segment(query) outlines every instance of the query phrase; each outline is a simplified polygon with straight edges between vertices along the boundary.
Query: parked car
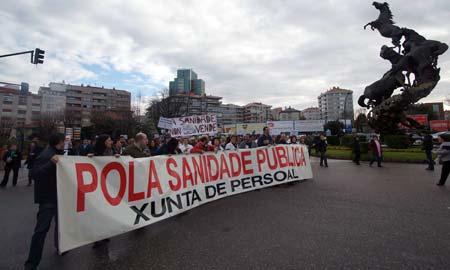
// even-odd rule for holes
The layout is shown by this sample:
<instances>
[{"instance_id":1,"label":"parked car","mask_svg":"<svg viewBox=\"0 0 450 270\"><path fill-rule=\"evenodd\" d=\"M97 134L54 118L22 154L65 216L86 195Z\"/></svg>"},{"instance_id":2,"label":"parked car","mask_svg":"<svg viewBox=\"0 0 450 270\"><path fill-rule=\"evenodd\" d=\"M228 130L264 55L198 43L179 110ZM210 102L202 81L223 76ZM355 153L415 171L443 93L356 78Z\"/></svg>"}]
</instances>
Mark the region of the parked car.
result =
<instances>
[{"instance_id":1,"label":"parked car","mask_svg":"<svg viewBox=\"0 0 450 270\"><path fill-rule=\"evenodd\" d=\"M409 135L412 145L419 146L423 144L423 137L417 134L409 134Z\"/></svg>"},{"instance_id":2,"label":"parked car","mask_svg":"<svg viewBox=\"0 0 450 270\"><path fill-rule=\"evenodd\" d=\"M438 144L439 143L438 138L441 134L449 134L450 136L450 131L441 131L443 132L439 132L432 134L431 134L433 138L433 142L434 144Z\"/></svg>"}]
</instances>

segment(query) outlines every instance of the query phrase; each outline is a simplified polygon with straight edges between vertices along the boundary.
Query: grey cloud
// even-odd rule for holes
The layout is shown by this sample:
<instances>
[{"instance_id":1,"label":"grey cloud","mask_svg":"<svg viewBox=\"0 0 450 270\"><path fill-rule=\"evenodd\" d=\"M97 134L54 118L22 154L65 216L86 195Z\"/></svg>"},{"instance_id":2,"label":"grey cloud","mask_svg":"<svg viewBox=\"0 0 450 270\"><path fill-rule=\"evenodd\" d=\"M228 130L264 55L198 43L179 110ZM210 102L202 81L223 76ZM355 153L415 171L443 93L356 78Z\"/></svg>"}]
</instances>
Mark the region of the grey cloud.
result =
<instances>
[{"instance_id":1,"label":"grey cloud","mask_svg":"<svg viewBox=\"0 0 450 270\"><path fill-rule=\"evenodd\" d=\"M384 44L390 44L390 40L381 37L378 32L362 29L363 25L377 18L379 12L371 5L372 1L330 1L296 0L272 1L266 0L220 1L115 1L19 1L1 5L0 15L8 20L0 26L0 30L6 36L3 48L0 52L39 45L46 48L49 53L47 63L34 72L30 67L19 61L0 62L0 70L3 80L26 80L37 86L52 80L81 81L91 79L96 76L82 65L91 64L99 65L106 71L113 69L120 72L140 74L139 79L131 78L122 83L136 89L154 89L159 85L166 85L174 77L177 68L192 67L207 83L207 93L223 96L225 101L242 104L253 101L261 101L276 106L292 105L300 109L317 104L317 96L333 85L355 90L355 96L360 94L365 86L378 79L389 68L389 64L378 56L380 47ZM450 23L446 20L450 15L450 1L415 1L397 0L389 2L398 26L414 28L426 37L450 43L449 36ZM438 101L448 95L450 60L450 52L439 59L442 70L442 81L427 100ZM142 94L152 96L154 90L147 90Z\"/></svg>"}]
</instances>

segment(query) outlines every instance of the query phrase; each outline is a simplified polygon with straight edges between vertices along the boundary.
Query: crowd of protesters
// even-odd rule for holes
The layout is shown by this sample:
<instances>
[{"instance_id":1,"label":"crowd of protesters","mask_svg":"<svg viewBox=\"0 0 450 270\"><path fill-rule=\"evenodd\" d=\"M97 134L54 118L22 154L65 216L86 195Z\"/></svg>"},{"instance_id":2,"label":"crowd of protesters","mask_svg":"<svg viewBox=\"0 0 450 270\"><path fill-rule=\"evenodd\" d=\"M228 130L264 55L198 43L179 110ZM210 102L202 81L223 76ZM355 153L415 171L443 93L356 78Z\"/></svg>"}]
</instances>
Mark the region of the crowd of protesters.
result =
<instances>
[{"instance_id":1,"label":"crowd of protesters","mask_svg":"<svg viewBox=\"0 0 450 270\"><path fill-rule=\"evenodd\" d=\"M234 151L265 146L291 144L307 145L309 153L313 147L320 158L320 166L328 167L327 154L327 140L325 135L314 137L302 136L298 137L294 135L289 137L284 134L272 136L269 127L264 127L262 135L247 134L243 136L232 135L228 136L217 136L213 137L205 135L182 138L174 138L167 134L161 137L148 139L147 135L139 132L134 138L126 139L125 137L113 138L109 135L103 134L97 136L91 140L85 139L77 146L70 137L59 134L51 135L48 144L48 148L44 150L40 147L37 138L33 139L30 143L25 164L29 170L28 179L28 185L35 181L35 202L39 204L36 227L32 239L28 258L25 264L25 269L36 269L41 259L44 242L51 223L57 214L56 185L56 164L59 160L58 155L75 155L91 157L98 156L130 156L138 158L162 155L175 155L202 154L206 152ZM442 166L441 178L437 185L444 185L450 172L450 137L444 134L439 137L440 145L439 149L433 151L432 143L426 142L424 146L429 162L428 170L434 169L431 156L432 151L438 155L438 161ZM3 180L0 185L3 189L7 185L10 173L13 172L13 186L17 185L18 171L21 166L22 154L18 149L16 144L11 144L1 158L5 163L5 171ZM370 139L370 148L372 155L369 165L371 166L376 161L381 168L382 154L382 147L377 135ZM353 162L360 165L361 151L359 137L355 135L352 149L354 156ZM94 243L93 247L95 248L110 240L105 239ZM55 249L59 249L55 240Z\"/></svg>"},{"instance_id":2,"label":"crowd of protesters","mask_svg":"<svg viewBox=\"0 0 450 270\"><path fill-rule=\"evenodd\" d=\"M288 137L284 134L274 136L270 135L270 129L265 127L262 135L256 135L248 134L241 136L234 135L224 136L211 136L205 135L179 138L171 137L168 133L159 137L149 139L145 133L139 133L133 138L127 140L123 137L113 139L111 136L104 134L96 136L94 139L84 139L78 147L74 146L70 139L66 137L64 147L64 155L93 156L112 156L117 155L130 156L137 158L164 155L189 154L201 154L207 152L230 151L236 151L240 149L256 148L261 146L265 146L283 144L306 144L311 140L305 136L298 138L295 136Z\"/></svg>"}]
</instances>

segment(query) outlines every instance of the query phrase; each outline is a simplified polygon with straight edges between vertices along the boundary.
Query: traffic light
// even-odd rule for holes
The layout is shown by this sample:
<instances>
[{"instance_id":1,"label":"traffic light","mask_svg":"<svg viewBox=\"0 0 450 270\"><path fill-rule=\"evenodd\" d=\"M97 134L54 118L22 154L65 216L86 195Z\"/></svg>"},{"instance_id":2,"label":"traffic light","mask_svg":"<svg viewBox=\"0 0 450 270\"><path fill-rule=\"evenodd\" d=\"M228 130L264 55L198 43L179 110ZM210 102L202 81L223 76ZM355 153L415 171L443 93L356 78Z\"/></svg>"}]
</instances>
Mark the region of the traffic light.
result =
<instances>
[{"instance_id":1,"label":"traffic light","mask_svg":"<svg viewBox=\"0 0 450 270\"><path fill-rule=\"evenodd\" d=\"M34 52L34 60L33 64L43 64L44 62L44 57L45 51L38 48L36 48Z\"/></svg>"}]
</instances>

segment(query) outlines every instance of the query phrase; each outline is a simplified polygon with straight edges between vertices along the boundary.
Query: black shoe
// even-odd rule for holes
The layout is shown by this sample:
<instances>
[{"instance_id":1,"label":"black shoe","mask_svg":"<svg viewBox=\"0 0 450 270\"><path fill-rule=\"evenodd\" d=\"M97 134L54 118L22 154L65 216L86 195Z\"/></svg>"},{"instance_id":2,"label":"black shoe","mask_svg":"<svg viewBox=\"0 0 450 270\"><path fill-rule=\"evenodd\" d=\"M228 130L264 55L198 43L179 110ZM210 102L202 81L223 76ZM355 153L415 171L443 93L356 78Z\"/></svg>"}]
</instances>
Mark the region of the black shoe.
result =
<instances>
[{"instance_id":1,"label":"black shoe","mask_svg":"<svg viewBox=\"0 0 450 270\"><path fill-rule=\"evenodd\" d=\"M384 167L382 165L378 165L378 167Z\"/></svg>"},{"instance_id":2,"label":"black shoe","mask_svg":"<svg viewBox=\"0 0 450 270\"><path fill-rule=\"evenodd\" d=\"M324 167L322 166L324 165L320 164L321 167Z\"/></svg>"},{"instance_id":3,"label":"black shoe","mask_svg":"<svg viewBox=\"0 0 450 270\"><path fill-rule=\"evenodd\" d=\"M435 184L438 186L443 186L445 185L439 182Z\"/></svg>"},{"instance_id":4,"label":"black shoe","mask_svg":"<svg viewBox=\"0 0 450 270\"><path fill-rule=\"evenodd\" d=\"M426 168L426 170L433 171L434 171L434 168Z\"/></svg>"}]
</instances>

